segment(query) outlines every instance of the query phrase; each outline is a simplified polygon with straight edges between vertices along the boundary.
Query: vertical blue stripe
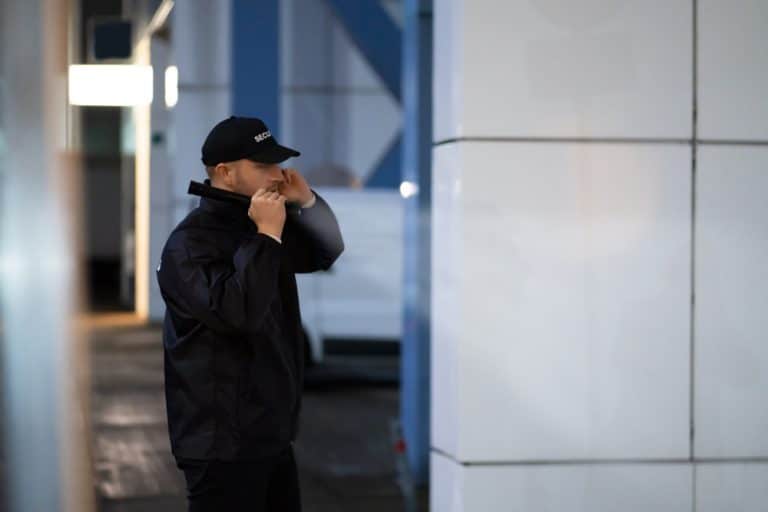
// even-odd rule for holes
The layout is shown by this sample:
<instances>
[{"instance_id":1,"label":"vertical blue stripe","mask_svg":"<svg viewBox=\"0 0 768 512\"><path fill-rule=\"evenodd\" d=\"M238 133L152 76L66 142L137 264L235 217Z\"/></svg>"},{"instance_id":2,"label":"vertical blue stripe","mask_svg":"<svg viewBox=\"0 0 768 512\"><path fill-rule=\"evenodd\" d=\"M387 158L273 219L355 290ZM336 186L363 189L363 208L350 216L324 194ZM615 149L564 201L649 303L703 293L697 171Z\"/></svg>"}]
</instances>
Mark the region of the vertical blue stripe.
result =
<instances>
[{"instance_id":1,"label":"vertical blue stripe","mask_svg":"<svg viewBox=\"0 0 768 512\"><path fill-rule=\"evenodd\" d=\"M406 0L403 45L403 105L404 109L403 162L403 179L417 184L419 192L406 200L404 237L403 328L401 371L401 418L409 463L416 483L424 485L429 479L430 427L430 362L431 270L430 266L431 210L432 76L432 2L428 0Z\"/></svg>"},{"instance_id":2,"label":"vertical blue stripe","mask_svg":"<svg viewBox=\"0 0 768 512\"><path fill-rule=\"evenodd\" d=\"M232 44L231 67L232 115L258 117L265 121L274 135L279 138L280 71L279 66L279 0L232 0Z\"/></svg>"}]
</instances>

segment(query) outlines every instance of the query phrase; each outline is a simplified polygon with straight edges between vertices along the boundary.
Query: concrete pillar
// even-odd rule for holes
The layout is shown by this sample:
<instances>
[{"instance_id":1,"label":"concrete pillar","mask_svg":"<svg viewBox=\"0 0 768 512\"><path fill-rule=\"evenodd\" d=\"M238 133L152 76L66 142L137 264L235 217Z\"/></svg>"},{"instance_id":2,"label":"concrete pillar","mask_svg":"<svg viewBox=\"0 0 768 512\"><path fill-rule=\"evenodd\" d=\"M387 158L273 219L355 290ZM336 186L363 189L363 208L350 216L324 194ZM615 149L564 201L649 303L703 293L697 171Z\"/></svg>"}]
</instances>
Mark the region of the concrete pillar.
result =
<instances>
[{"instance_id":1,"label":"concrete pillar","mask_svg":"<svg viewBox=\"0 0 768 512\"><path fill-rule=\"evenodd\" d=\"M765 53L768 6L758 0L613 2L593 0L574 9L569 1L509 2L450 0L436 5L433 197L433 327L432 505L434 510L518 510L557 511L760 511L768 498L768 409L764 408L768 355L765 340L768 278L763 266L768 252L767 166L768 162L768 77Z\"/></svg>"},{"instance_id":2,"label":"concrete pillar","mask_svg":"<svg viewBox=\"0 0 768 512\"><path fill-rule=\"evenodd\" d=\"M765 61L766 5L757 1L587 1L576 9L566 0L542 2L446 0L435 5L432 298L432 510L643 511L718 510L758 511L768 488L768 413L763 406L768 354L764 341L768 280L762 268L768 246L765 202L767 120L763 91L768 87ZM749 142L707 145L704 137Z\"/></svg>"},{"instance_id":3,"label":"concrete pillar","mask_svg":"<svg viewBox=\"0 0 768 512\"><path fill-rule=\"evenodd\" d=\"M695 290L693 372L695 487L697 510L755 512L765 509L768 498L768 409L765 391L768 387L768 290L768 272L764 269L768 254L768 106L765 93L768 86L768 3L761 0L738 0L731 2L697 0L696 94L697 100L695 207Z\"/></svg>"},{"instance_id":4,"label":"concrete pillar","mask_svg":"<svg viewBox=\"0 0 768 512\"><path fill-rule=\"evenodd\" d=\"M67 66L75 52L67 52L74 33L67 33L75 14L68 1L2 0L0 4L0 195L0 332L2 392L3 482L7 487L8 511L91 511L93 506L90 457L88 451L89 430L86 346L75 321L81 302L77 267L79 204L76 195L80 185L77 163L67 130L74 122L67 107Z\"/></svg>"}]
</instances>

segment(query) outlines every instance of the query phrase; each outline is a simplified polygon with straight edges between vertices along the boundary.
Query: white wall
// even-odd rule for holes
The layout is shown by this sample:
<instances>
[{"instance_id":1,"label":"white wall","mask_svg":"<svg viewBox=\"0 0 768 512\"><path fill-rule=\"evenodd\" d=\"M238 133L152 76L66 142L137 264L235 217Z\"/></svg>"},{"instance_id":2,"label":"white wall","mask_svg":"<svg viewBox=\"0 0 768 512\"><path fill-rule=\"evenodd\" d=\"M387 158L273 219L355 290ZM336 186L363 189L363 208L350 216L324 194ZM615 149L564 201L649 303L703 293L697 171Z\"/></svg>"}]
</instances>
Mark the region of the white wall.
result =
<instances>
[{"instance_id":1,"label":"white wall","mask_svg":"<svg viewBox=\"0 0 768 512\"><path fill-rule=\"evenodd\" d=\"M180 194L174 187L178 170L174 167L175 155L170 141L174 136L172 121L175 110L169 110L165 104L165 69L174 63L172 48L168 41L155 36L151 43L151 55L154 78L154 100L151 106L151 125L152 133L162 138L151 143L150 150L150 200L149 275L149 306L151 320L161 320L165 311L165 305L162 299L155 271L159 263L164 245L175 224L174 212L175 197ZM192 146L187 150L194 151Z\"/></svg>"},{"instance_id":2,"label":"white wall","mask_svg":"<svg viewBox=\"0 0 768 512\"><path fill-rule=\"evenodd\" d=\"M201 159L201 147L209 131L215 124L231 115L230 62L231 58L230 5L228 1L187 0L175 3L171 17L171 45L167 49L158 43L153 48L153 64L159 65L155 75L162 78L165 65L177 65L179 72L178 103L167 115L158 109L164 109L163 90L156 88L153 116L153 129L166 130L166 144L152 149L151 189L150 284L150 319L161 320L166 309L159 292L154 271L159 261L160 252L170 232L199 202L199 198L187 194L189 180L203 181L206 177Z\"/></svg>"},{"instance_id":3,"label":"white wall","mask_svg":"<svg viewBox=\"0 0 768 512\"><path fill-rule=\"evenodd\" d=\"M575 10L569 1L442 0L435 3L433 206L432 510L534 510L538 511L693 510L719 511L758 511L764 507L768 477L768 412L763 391L768 383L768 345L763 344L768 308L768 275L761 264L768 255L768 173L767 59L768 6L765 2L697 0L697 43L694 48L694 2L679 0L624 1L588 0ZM698 106L698 124L694 126L694 103Z\"/></svg>"}]
</instances>

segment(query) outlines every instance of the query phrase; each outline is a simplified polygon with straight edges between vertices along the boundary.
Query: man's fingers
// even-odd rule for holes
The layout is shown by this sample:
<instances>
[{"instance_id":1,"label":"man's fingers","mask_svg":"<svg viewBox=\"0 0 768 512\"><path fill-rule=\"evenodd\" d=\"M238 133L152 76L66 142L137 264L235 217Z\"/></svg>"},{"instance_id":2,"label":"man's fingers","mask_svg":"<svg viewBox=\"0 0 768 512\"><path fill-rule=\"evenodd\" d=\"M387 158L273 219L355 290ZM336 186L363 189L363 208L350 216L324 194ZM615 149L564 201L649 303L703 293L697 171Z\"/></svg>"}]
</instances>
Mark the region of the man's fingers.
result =
<instances>
[{"instance_id":1,"label":"man's fingers","mask_svg":"<svg viewBox=\"0 0 768 512\"><path fill-rule=\"evenodd\" d=\"M252 196L252 201L258 198L265 199L276 199L277 195L279 195L279 192L273 191L267 189L261 188Z\"/></svg>"},{"instance_id":2,"label":"man's fingers","mask_svg":"<svg viewBox=\"0 0 768 512\"><path fill-rule=\"evenodd\" d=\"M278 191L269 191L265 189L259 189L252 197L251 202L254 203L258 199L270 200L275 201L280 201L284 203L288 198Z\"/></svg>"}]
</instances>

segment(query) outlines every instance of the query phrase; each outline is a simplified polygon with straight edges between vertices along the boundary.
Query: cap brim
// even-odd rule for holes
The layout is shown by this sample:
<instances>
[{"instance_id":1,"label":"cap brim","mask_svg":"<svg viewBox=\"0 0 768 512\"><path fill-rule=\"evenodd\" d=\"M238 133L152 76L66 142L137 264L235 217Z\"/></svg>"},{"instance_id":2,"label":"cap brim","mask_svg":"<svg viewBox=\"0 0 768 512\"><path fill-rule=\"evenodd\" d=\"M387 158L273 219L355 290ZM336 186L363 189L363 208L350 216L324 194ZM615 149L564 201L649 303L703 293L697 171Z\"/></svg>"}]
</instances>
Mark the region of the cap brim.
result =
<instances>
[{"instance_id":1,"label":"cap brim","mask_svg":"<svg viewBox=\"0 0 768 512\"><path fill-rule=\"evenodd\" d=\"M300 156L300 152L278 144L256 154L248 156L247 159L261 163L280 163L288 159L288 158Z\"/></svg>"}]
</instances>

